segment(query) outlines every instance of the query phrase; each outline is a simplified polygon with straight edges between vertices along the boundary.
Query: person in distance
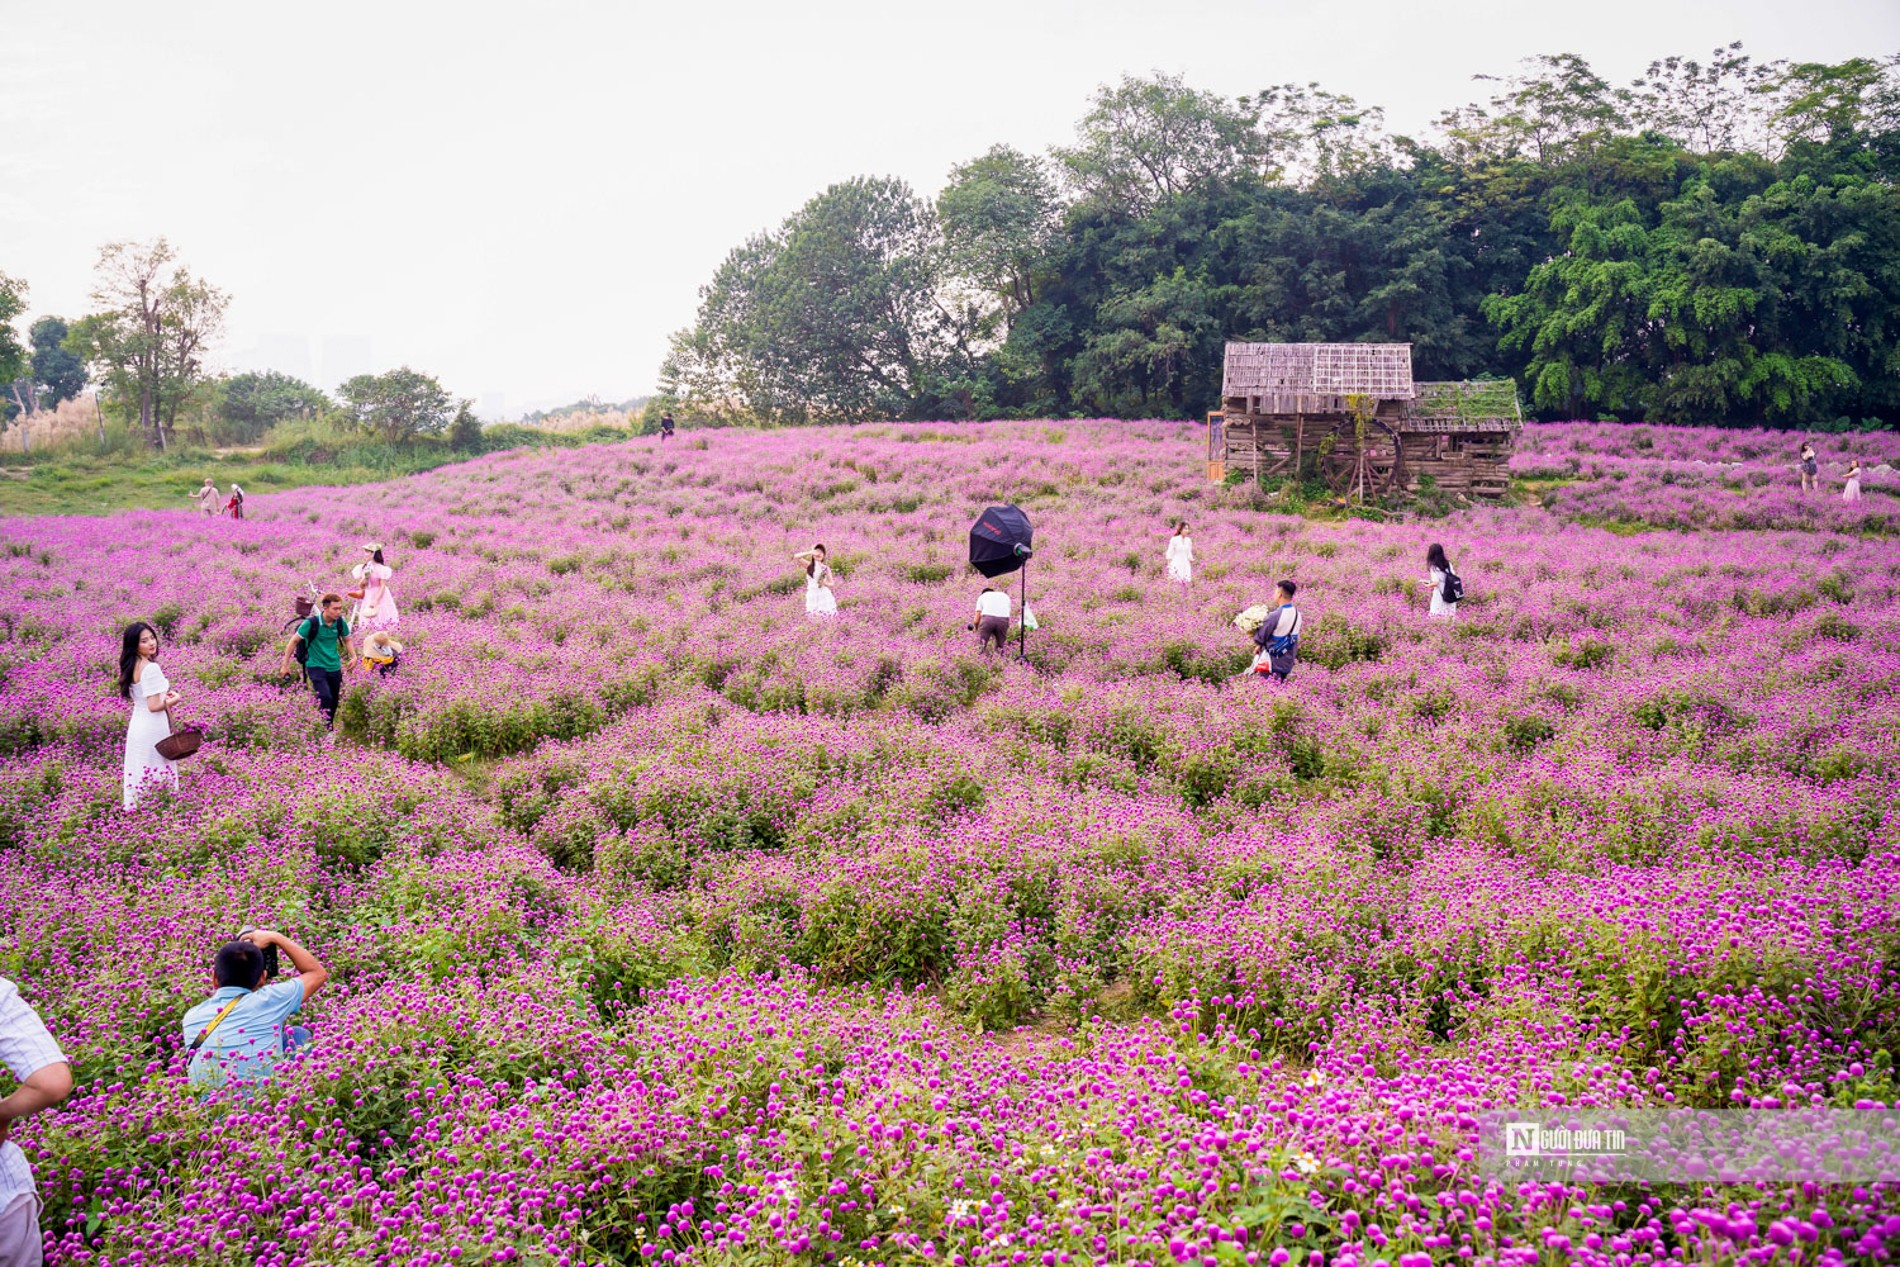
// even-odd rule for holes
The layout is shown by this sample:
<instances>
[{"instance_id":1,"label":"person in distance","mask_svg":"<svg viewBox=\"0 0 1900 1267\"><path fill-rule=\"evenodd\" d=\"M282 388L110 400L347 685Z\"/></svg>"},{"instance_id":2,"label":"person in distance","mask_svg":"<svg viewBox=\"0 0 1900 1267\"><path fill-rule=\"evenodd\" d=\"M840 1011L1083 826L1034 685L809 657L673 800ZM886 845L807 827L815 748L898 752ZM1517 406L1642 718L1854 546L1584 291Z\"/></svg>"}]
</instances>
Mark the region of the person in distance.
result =
<instances>
[{"instance_id":1,"label":"person in distance","mask_svg":"<svg viewBox=\"0 0 1900 1267\"><path fill-rule=\"evenodd\" d=\"M310 1040L308 1029L285 1024L325 983L329 974L323 964L295 941L270 929L253 929L220 947L213 961L214 992L185 1013L181 1032L187 1048L189 1082L202 1089L253 1085L268 1080L282 1059ZM265 978L277 947L290 957L298 975L267 984Z\"/></svg>"},{"instance_id":2,"label":"person in distance","mask_svg":"<svg viewBox=\"0 0 1900 1267\"><path fill-rule=\"evenodd\" d=\"M217 487L211 477L205 477L203 484L196 493L189 495L191 500L197 503L202 513L208 517L216 515L221 501L221 496Z\"/></svg>"},{"instance_id":3,"label":"person in distance","mask_svg":"<svg viewBox=\"0 0 1900 1267\"><path fill-rule=\"evenodd\" d=\"M1169 541L1165 554L1169 579L1186 584L1192 581L1193 546L1186 521L1182 521Z\"/></svg>"},{"instance_id":4,"label":"person in distance","mask_svg":"<svg viewBox=\"0 0 1900 1267\"><path fill-rule=\"evenodd\" d=\"M39 1267L43 1261L37 1190L24 1151L9 1139L15 1122L60 1103L74 1087L71 1066L37 1013L21 999L12 981L0 977L0 1060L20 1084L0 1101L0 1263L12 1267Z\"/></svg>"}]
</instances>

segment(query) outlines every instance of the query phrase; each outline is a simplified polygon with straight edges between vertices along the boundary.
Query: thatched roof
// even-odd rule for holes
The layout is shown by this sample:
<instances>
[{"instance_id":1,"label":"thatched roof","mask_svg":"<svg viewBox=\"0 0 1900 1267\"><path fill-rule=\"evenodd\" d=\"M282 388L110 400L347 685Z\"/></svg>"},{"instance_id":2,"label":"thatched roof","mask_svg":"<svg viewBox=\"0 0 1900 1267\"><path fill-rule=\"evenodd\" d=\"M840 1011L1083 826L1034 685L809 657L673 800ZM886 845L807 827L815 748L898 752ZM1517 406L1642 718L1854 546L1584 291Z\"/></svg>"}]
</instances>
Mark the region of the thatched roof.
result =
<instances>
[{"instance_id":1,"label":"thatched roof","mask_svg":"<svg viewBox=\"0 0 1900 1267\"><path fill-rule=\"evenodd\" d=\"M1228 343L1226 347L1222 397L1341 397L1358 393L1379 400L1411 401L1414 397L1410 343Z\"/></svg>"}]
</instances>

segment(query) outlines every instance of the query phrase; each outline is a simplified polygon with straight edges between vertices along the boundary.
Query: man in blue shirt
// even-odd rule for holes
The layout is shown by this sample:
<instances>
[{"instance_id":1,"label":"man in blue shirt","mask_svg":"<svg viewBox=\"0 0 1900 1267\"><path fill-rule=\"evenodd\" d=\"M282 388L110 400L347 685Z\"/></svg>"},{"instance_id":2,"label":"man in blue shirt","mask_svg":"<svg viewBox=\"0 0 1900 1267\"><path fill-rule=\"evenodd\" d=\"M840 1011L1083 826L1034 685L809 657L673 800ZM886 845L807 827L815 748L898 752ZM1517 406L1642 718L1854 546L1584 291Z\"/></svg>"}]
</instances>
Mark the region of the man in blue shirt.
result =
<instances>
[{"instance_id":1,"label":"man in blue shirt","mask_svg":"<svg viewBox=\"0 0 1900 1267\"><path fill-rule=\"evenodd\" d=\"M1291 580L1281 580L1276 588L1277 607L1254 633L1253 639L1259 651L1252 669L1260 676L1270 675L1282 682L1286 681L1295 666L1302 616L1292 602L1298 586Z\"/></svg>"},{"instance_id":2,"label":"man in blue shirt","mask_svg":"<svg viewBox=\"0 0 1900 1267\"><path fill-rule=\"evenodd\" d=\"M327 969L297 942L269 929L256 929L221 947L213 964L217 991L184 1014L183 1033L189 1056L189 1077L193 1085L204 1089L255 1084L268 1080L279 1060L310 1037L306 1029L284 1025L327 980ZM285 950L299 975L266 986L264 950L274 945Z\"/></svg>"}]
</instances>

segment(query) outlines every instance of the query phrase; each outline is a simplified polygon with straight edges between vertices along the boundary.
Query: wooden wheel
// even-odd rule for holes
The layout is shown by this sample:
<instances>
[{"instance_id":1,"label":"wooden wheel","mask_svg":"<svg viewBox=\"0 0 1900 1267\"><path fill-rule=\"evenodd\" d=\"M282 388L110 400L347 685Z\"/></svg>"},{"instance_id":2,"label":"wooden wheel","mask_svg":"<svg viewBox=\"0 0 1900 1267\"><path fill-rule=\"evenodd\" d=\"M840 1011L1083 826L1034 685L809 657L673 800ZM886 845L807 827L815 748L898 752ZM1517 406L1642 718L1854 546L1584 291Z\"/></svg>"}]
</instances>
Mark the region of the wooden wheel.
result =
<instances>
[{"instance_id":1,"label":"wooden wheel","mask_svg":"<svg viewBox=\"0 0 1900 1267\"><path fill-rule=\"evenodd\" d=\"M1370 498L1383 498L1403 487L1403 450L1397 430L1382 421L1374 420L1379 433L1369 435L1367 441L1367 473L1366 492Z\"/></svg>"},{"instance_id":2,"label":"wooden wheel","mask_svg":"<svg viewBox=\"0 0 1900 1267\"><path fill-rule=\"evenodd\" d=\"M1337 497L1344 497L1349 494L1358 472L1357 452L1349 440L1328 453L1320 464L1319 475L1329 490Z\"/></svg>"}]
</instances>

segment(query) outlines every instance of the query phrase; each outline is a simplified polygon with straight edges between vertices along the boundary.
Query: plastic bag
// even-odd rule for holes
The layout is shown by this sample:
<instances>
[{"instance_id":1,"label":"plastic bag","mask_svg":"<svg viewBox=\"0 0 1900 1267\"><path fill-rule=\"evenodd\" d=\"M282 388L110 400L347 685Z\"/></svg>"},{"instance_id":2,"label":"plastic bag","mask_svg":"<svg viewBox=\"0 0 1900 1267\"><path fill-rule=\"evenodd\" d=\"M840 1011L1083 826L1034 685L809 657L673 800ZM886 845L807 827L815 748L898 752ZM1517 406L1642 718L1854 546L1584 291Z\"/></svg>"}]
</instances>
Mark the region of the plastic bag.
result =
<instances>
[{"instance_id":1,"label":"plastic bag","mask_svg":"<svg viewBox=\"0 0 1900 1267\"><path fill-rule=\"evenodd\" d=\"M1032 631L1039 628L1039 623L1032 608L1025 604L1022 622L1023 628Z\"/></svg>"}]
</instances>

